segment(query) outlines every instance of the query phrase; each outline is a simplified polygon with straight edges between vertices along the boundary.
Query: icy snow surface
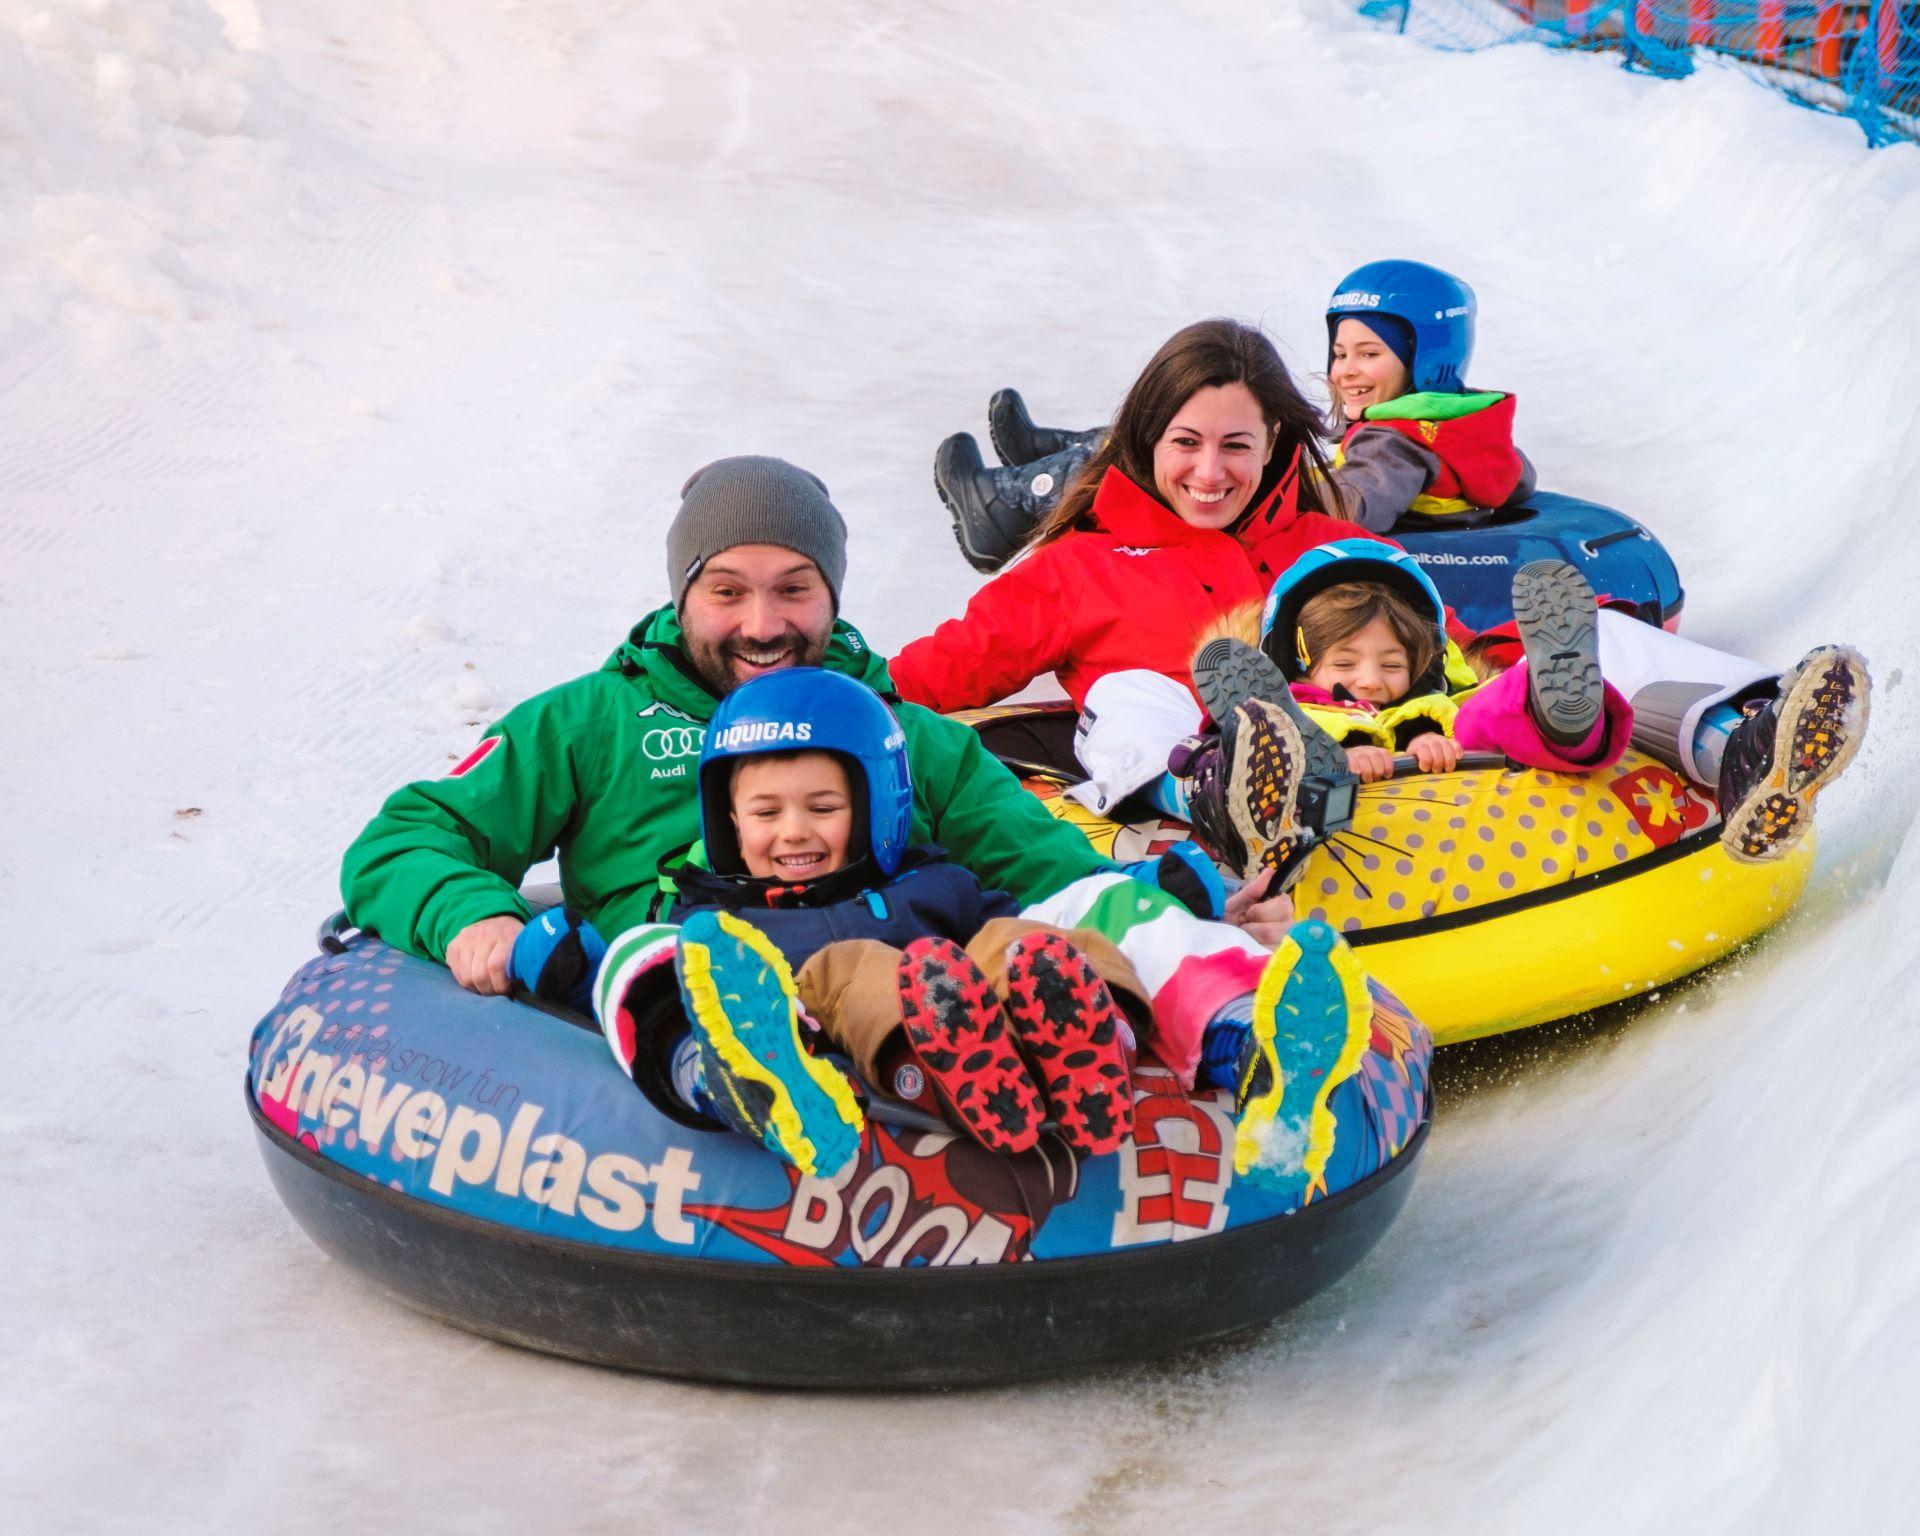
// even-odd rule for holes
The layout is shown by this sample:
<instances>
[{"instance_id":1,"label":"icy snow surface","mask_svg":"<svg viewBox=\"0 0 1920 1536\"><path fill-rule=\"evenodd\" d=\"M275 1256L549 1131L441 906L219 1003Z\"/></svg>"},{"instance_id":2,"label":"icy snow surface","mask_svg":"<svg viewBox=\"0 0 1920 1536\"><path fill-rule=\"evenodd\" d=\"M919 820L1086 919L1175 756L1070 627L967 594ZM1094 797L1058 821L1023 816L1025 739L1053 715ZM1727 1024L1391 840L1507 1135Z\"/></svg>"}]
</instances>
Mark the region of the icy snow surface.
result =
<instances>
[{"instance_id":1,"label":"icy snow surface","mask_svg":"<svg viewBox=\"0 0 1920 1536\"><path fill-rule=\"evenodd\" d=\"M1887 149L1712 67L1676 84L1526 47L1448 57L1367 29L1344 3L861 4L209 0L0 0L0 589L6 1051L0 1077L0 1520L9 1531L273 1530L1726 1531L1869 1530L1911 1521L1920 1412L1920 959L1914 690L1920 150ZM1356 263L1415 254L1471 275L1484 308L1477 378L1520 393L1522 437L1549 485L1636 511L1675 549L1690 590L1689 633L1784 663L1828 637L1863 645L1880 683L1872 740L1822 810L1823 848L1808 901L1773 938L1623 1019L1454 1056L1426 1170L1404 1219L1355 1275L1281 1324L1195 1358L1018 1392L827 1398L709 1389L605 1373L480 1341L416 1316L322 1256L285 1215L262 1172L240 1096L245 1038L334 900L338 852L391 786L463 754L490 710L592 666L663 591L662 534L684 475L724 452L781 453L821 473L855 528L847 609L888 650L959 607L972 587L928 484L932 446L1014 381L1047 419L1099 420L1165 333L1214 311L1264 319L1305 370L1320 363L1322 296Z\"/></svg>"}]
</instances>

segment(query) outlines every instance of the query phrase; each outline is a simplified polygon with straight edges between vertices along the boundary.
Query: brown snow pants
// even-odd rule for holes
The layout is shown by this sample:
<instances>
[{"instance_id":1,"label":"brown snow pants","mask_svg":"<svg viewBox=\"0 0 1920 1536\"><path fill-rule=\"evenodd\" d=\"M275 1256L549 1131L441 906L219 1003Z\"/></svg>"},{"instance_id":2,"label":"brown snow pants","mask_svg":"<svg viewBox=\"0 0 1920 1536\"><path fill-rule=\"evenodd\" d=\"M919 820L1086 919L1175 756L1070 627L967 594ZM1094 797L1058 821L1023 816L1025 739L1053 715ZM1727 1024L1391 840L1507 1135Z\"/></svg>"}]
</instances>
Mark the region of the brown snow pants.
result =
<instances>
[{"instance_id":1,"label":"brown snow pants","mask_svg":"<svg viewBox=\"0 0 1920 1536\"><path fill-rule=\"evenodd\" d=\"M876 939L851 939L828 944L807 960L795 976L801 1003L835 1045L848 1054L867 1081L879 1082L879 1061L884 1043L902 1026L898 968L903 952ZM1108 937L1089 929L1063 928L1019 918L996 918L986 923L964 948L1004 1001L1007 994L1007 952L1013 944L1030 932L1060 933L1085 955L1141 1037L1151 1026L1151 999L1135 970Z\"/></svg>"}]
</instances>

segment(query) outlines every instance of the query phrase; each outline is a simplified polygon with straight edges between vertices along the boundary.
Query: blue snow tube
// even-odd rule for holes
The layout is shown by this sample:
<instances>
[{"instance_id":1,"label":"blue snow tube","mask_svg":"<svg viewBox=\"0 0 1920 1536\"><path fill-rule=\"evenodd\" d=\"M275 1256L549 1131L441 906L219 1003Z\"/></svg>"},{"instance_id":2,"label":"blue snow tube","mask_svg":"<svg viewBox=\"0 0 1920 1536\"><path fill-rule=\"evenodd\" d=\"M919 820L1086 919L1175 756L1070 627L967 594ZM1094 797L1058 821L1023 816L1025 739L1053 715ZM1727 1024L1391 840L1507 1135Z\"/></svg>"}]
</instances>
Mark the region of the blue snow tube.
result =
<instances>
[{"instance_id":1,"label":"blue snow tube","mask_svg":"<svg viewBox=\"0 0 1920 1536\"><path fill-rule=\"evenodd\" d=\"M1580 569L1597 594L1631 606L1637 618L1670 630L1677 626L1685 596L1672 558L1649 530L1620 511L1576 498L1543 491L1480 527L1419 526L1401 525L1390 536L1416 558L1459 617L1476 632L1494 628L1513 619L1510 590L1513 573L1530 561L1557 557Z\"/></svg>"},{"instance_id":2,"label":"blue snow tube","mask_svg":"<svg viewBox=\"0 0 1920 1536\"><path fill-rule=\"evenodd\" d=\"M282 1201L321 1248L428 1314L495 1339L615 1367L743 1383L835 1387L982 1384L1057 1375L1166 1353L1261 1323L1333 1284L1374 1246L1404 1203L1428 1133L1430 1042L1389 996L1377 993L1374 1044L1362 1062L1363 1088L1386 1112L1365 1176L1341 1188L1337 1141L1326 1194L1292 1210L1254 1177L1234 1178L1231 1110L1222 1093L1185 1097L1171 1078L1144 1064L1136 1079L1136 1137L1114 1154L1078 1163L1053 1137L1022 1157L1001 1158L949 1133L874 1124L854 1168L832 1181L803 1176L746 1139L675 1116L619 1071L591 1019L462 991L443 967L336 928L254 1029L245 1094L264 1160Z\"/></svg>"}]
</instances>

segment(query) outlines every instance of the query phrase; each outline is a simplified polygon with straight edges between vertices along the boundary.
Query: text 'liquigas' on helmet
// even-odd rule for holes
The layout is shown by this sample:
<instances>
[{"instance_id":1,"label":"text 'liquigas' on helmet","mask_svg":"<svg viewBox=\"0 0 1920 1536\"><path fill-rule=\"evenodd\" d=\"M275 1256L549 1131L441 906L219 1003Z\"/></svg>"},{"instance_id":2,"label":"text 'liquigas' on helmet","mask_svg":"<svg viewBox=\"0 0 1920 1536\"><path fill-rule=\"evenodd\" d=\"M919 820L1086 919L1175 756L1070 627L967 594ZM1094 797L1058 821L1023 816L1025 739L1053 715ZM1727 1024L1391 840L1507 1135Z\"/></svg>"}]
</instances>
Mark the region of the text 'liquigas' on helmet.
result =
<instances>
[{"instance_id":1,"label":"text 'liquigas' on helmet","mask_svg":"<svg viewBox=\"0 0 1920 1536\"><path fill-rule=\"evenodd\" d=\"M863 683L839 673L813 667L793 667L758 676L736 688L721 701L707 729L699 763L701 830L711 868L720 874L744 872L729 801L733 763L742 758L805 751L830 752L846 765L854 801L854 846L849 849L850 862L869 856L883 876L893 876L909 843L912 815L912 787L904 731L888 704Z\"/></svg>"}]
</instances>

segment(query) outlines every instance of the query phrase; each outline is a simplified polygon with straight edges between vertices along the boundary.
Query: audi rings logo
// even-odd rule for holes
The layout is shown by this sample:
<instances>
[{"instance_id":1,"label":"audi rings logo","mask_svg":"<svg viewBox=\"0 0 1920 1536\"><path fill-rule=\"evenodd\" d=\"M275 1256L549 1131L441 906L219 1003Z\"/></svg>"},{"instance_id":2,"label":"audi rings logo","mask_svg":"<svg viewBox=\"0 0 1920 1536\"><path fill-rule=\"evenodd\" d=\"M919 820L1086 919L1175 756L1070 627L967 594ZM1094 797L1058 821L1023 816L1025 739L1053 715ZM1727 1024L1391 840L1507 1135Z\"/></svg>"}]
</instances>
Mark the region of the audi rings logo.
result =
<instances>
[{"instance_id":1,"label":"audi rings logo","mask_svg":"<svg viewBox=\"0 0 1920 1536\"><path fill-rule=\"evenodd\" d=\"M643 734L642 751L649 760L661 761L697 755L700 750L704 735L704 727L697 724L651 728Z\"/></svg>"}]
</instances>

